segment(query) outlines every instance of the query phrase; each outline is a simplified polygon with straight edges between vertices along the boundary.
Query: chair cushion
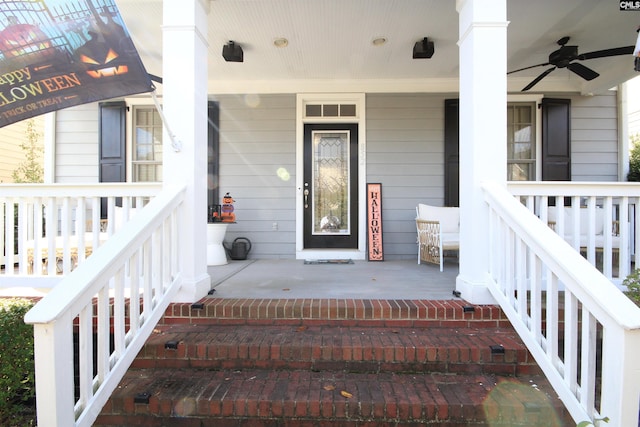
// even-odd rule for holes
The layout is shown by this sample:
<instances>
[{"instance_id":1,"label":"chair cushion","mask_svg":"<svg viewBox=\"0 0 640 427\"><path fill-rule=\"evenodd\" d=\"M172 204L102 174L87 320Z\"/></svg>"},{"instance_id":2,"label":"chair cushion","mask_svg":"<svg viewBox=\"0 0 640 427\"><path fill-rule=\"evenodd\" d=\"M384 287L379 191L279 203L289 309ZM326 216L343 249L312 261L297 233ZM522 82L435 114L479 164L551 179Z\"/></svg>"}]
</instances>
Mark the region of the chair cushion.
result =
<instances>
[{"instance_id":1,"label":"chair cushion","mask_svg":"<svg viewBox=\"0 0 640 427\"><path fill-rule=\"evenodd\" d=\"M455 207L439 207L423 204L418 204L418 216L420 219L440 221L441 233L459 233L459 208Z\"/></svg>"},{"instance_id":2,"label":"chair cushion","mask_svg":"<svg viewBox=\"0 0 640 427\"><path fill-rule=\"evenodd\" d=\"M459 233L442 233L442 244L443 250L454 250L459 248L460 244L460 238Z\"/></svg>"}]
</instances>

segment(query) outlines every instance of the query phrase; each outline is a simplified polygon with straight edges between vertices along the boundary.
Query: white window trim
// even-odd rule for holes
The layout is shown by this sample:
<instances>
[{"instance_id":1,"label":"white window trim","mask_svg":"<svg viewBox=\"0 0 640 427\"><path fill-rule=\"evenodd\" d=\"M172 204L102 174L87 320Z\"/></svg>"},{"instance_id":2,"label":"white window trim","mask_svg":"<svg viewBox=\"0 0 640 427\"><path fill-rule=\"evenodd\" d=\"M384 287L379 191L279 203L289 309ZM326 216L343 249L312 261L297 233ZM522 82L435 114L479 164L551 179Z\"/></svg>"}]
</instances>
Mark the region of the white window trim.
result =
<instances>
[{"instance_id":1,"label":"white window trim","mask_svg":"<svg viewBox=\"0 0 640 427\"><path fill-rule=\"evenodd\" d=\"M56 176L56 145L55 141L57 113L54 111L44 115L44 152L43 156L44 162L44 184L52 184L56 182L55 178Z\"/></svg>"},{"instance_id":2,"label":"white window trim","mask_svg":"<svg viewBox=\"0 0 640 427\"><path fill-rule=\"evenodd\" d=\"M316 259L343 258L347 257L358 260L366 259L366 126L366 95L362 93L323 93L319 94L309 93L297 94L296 107L296 259ZM303 170L304 158L303 154L304 138L304 123L321 123L323 122L332 123L358 123L358 184L359 188L358 201L358 248L353 250L334 250L330 249L314 250L304 249L303 234ZM304 107L306 103L339 103L343 104L350 103L356 105L356 117L313 117L305 118Z\"/></svg>"},{"instance_id":3,"label":"white window trim","mask_svg":"<svg viewBox=\"0 0 640 427\"><path fill-rule=\"evenodd\" d=\"M152 98L148 98L125 98L126 110L126 128L125 132L126 156L126 182L130 183L133 182L133 130L134 116L133 116L135 107L146 107L151 106L155 107L155 104Z\"/></svg>"}]
</instances>

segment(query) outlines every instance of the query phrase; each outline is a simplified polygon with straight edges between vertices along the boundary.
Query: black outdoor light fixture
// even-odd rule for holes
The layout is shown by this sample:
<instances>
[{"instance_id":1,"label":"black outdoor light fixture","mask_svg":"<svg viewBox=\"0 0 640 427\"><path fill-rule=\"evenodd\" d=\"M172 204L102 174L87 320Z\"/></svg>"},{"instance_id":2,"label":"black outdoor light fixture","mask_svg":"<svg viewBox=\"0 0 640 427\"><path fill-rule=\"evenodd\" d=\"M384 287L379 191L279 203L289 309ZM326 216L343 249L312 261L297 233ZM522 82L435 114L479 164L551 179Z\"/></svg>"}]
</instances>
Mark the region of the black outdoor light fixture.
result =
<instances>
[{"instance_id":1,"label":"black outdoor light fixture","mask_svg":"<svg viewBox=\"0 0 640 427\"><path fill-rule=\"evenodd\" d=\"M226 62L243 62L243 51L241 46L234 43L234 41L230 41L223 46L222 55Z\"/></svg>"},{"instance_id":2,"label":"black outdoor light fixture","mask_svg":"<svg viewBox=\"0 0 640 427\"><path fill-rule=\"evenodd\" d=\"M413 59L430 58L434 55L434 45L433 41L429 41L427 37L426 37L421 40L415 43L413 50Z\"/></svg>"}]
</instances>

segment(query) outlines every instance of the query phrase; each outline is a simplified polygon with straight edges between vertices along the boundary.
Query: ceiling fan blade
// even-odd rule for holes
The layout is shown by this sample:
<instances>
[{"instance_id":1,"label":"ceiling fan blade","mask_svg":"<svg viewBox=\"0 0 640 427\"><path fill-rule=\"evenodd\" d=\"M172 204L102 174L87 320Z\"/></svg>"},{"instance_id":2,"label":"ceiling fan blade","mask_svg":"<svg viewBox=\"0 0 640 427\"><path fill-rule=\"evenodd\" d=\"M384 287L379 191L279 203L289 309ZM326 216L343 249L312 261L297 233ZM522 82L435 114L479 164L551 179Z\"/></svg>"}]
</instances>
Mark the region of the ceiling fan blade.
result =
<instances>
[{"instance_id":1,"label":"ceiling fan blade","mask_svg":"<svg viewBox=\"0 0 640 427\"><path fill-rule=\"evenodd\" d=\"M514 70L508 72L507 74L510 74L525 70L542 66L552 65L551 64L547 62L548 63L543 63L530 66Z\"/></svg>"},{"instance_id":2,"label":"ceiling fan blade","mask_svg":"<svg viewBox=\"0 0 640 427\"><path fill-rule=\"evenodd\" d=\"M529 90L549 74L556 69L555 65L554 67L547 69L531 82L524 88L522 90L523 92Z\"/></svg>"},{"instance_id":3,"label":"ceiling fan blade","mask_svg":"<svg viewBox=\"0 0 640 427\"><path fill-rule=\"evenodd\" d=\"M588 81L592 80L599 76L599 74L593 70L585 66L580 63L569 63L567 68L578 75L584 79Z\"/></svg>"},{"instance_id":4,"label":"ceiling fan blade","mask_svg":"<svg viewBox=\"0 0 640 427\"><path fill-rule=\"evenodd\" d=\"M590 52L578 55L577 60L584 60L598 58L606 57L623 55L632 54L634 50L635 46L624 46L626 47L621 47L602 50Z\"/></svg>"}]
</instances>

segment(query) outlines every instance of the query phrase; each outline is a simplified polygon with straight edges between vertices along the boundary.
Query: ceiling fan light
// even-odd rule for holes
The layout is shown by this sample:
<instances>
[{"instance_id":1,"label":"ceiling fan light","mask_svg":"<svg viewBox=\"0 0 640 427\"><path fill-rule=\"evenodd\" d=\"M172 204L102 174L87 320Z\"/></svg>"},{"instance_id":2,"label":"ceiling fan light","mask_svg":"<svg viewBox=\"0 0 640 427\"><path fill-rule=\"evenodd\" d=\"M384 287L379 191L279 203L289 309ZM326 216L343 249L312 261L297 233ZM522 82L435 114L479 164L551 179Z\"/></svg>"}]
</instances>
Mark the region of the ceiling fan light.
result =
<instances>
[{"instance_id":1,"label":"ceiling fan light","mask_svg":"<svg viewBox=\"0 0 640 427\"><path fill-rule=\"evenodd\" d=\"M590 59L602 58L615 56L626 55L633 53L635 47L633 45L600 50L579 54L578 46L572 45L567 45L571 37L566 36L556 41L560 48L554 51L549 55L548 62L529 66L511 71L506 74L510 74L542 66L551 66L521 90L524 91L529 90L549 74L556 69L566 68L585 80L590 81L598 77L600 74L585 65L574 61L582 61Z\"/></svg>"}]
</instances>

